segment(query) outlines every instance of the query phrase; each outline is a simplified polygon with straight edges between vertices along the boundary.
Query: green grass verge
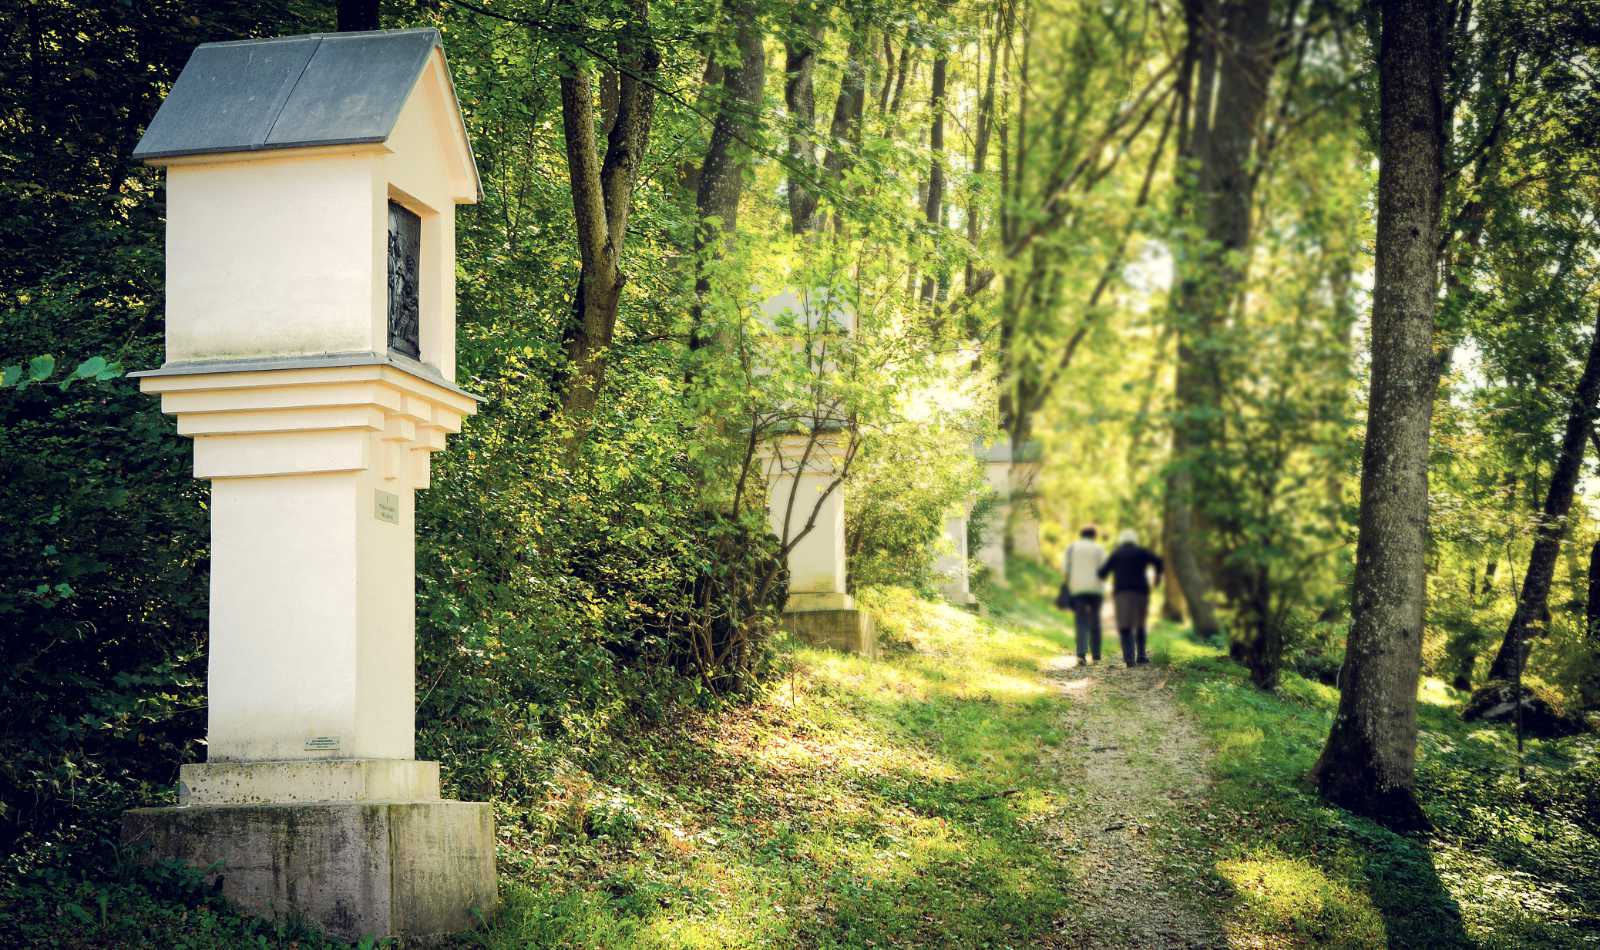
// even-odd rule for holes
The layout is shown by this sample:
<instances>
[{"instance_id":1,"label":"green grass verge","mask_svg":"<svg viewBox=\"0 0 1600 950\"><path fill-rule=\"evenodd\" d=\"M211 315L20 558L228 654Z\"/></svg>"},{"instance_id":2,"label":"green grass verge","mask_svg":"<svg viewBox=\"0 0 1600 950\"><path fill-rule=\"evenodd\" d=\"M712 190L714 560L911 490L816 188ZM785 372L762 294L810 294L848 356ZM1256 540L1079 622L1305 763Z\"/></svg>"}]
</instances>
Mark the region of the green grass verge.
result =
<instances>
[{"instance_id":1,"label":"green grass verge","mask_svg":"<svg viewBox=\"0 0 1600 950\"><path fill-rule=\"evenodd\" d=\"M505 907L495 927L478 938L484 946L637 947L1015 947L1036 945L1067 910L1067 872L1053 854L1039 819L1061 810L1061 785L1046 760L1060 733L1065 699L1038 675L1040 663L1064 650L1059 614L1013 601L1004 626L895 590L864 595L888 642L880 660L796 648L791 670L754 706L688 718L642 741L626 767L584 774L554 797L568 803L555 835L510 857Z\"/></svg>"},{"instance_id":2,"label":"green grass verge","mask_svg":"<svg viewBox=\"0 0 1600 950\"><path fill-rule=\"evenodd\" d=\"M1212 851L1206 878L1231 937L1243 944L1348 947L1567 947L1600 945L1600 801L1594 737L1530 743L1525 761L1527 782L1517 782L1514 742L1506 729L1466 723L1459 719L1461 697L1436 680L1425 680L1421 691L1418 784L1424 805L1437 826L1434 835L1402 837L1322 803L1305 779L1325 740L1337 702L1336 690L1288 673L1276 695L1261 694L1222 652L1165 627L1155 635L1157 661L1170 664L1174 684L1215 747L1212 810L1188 823L1183 832L1193 845Z\"/></svg>"}]
</instances>

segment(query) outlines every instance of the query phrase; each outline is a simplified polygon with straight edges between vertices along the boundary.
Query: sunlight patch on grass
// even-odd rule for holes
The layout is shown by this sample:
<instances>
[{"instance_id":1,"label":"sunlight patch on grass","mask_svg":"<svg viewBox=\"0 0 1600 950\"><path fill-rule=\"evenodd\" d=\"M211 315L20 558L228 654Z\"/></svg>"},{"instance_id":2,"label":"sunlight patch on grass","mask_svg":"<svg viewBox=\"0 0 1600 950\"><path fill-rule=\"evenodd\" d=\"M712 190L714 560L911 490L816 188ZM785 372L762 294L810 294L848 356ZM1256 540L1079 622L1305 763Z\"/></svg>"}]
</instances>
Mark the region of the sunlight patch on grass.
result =
<instances>
[{"instance_id":1,"label":"sunlight patch on grass","mask_svg":"<svg viewBox=\"0 0 1600 950\"><path fill-rule=\"evenodd\" d=\"M1214 737L1218 756L1254 755L1265 740L1265 734L1260 728L1253 726L1245 726L1231 729Z\"/></svg>"},{"instance_id":2,"label":"sunlight patch on grass","mask_svg":"<svg viewBox=\"0 0 1600 950\"><path fill-rule=\"evenodd\" d=\"M912 775L931 782L955 779L956 771L948 764L918 748L899 743L862 723L857 715L812 694L804 695L798 707L817 728L787 731L772 730L758 734L732 730L723 730L716 745L719 752L744 759L775 774L803 778L820 769L841 770L857 776Z\"/></svg>"},{"instance_id":3,"label":"sunlight patch on grass","mask_svg":"<svg viewBox=\"0 0 1600 950\"><path fill-rule=\"evenodd\" d=\"M588 804L582 816L526 831L517 879L507 881L508 912L482 939L486 946L685 947L1032 946L1068 908L1070 871L1057 861L1041 825L1060 807L1053 797L1062 740L1065 700L1041 672L1065 648L1062 616L1030 607L1022 624L1010 616L982 618L896 590L861 591L860 602L880 619L886 648L876 661L792 644L783 648L793 673L772 680L763 697L749 706L724 708L667 726L639 746L635 755L565 796Z\"/></svg>"},{"instance_id":4,"label":"sunlight patch on grass","mask_svg":"<svg viewBox=\"0 0 1600 950\"><path fill-rule=\"evenodd\" d=\"M1551 886L1525 873L1500 867L1479 850L1440 842L1435 848L1435 861L1439 876L1458 901L1465 926L1473 938L1491 946L1513 945L1521 939L1533 944L1540 930L1558 922L1572 923L1568 889Z\"/></svg>"},{"instance_id":5,"label":"sunlight patch on grass","mask_svg":"<svg viewBox=\"0 0 1600 950\"><path fill-rule=\"evenodd\" d=\"M1433 677L1425 677L1421 683L1418 696L1419 702L1436 707L1453 711L1458 711L1461 705L1458 693L1441 680Z\"/></svg>"},{"instance_id":6,"label":"sunlight patch on grass","mask_svg":"<svg viewBox=\"0 0 1600 950\"><path fill-rule=\"evenodd\" d=\"M1335 880L1306 861L1260 851L1247 857L1217 863L1217 872L1240 896L1235 923L1246 931L1296 935L1324 946L1355 947L1380 947L1386 945L1383 919L1368 897Z\"/></svg>"}]
</instances>

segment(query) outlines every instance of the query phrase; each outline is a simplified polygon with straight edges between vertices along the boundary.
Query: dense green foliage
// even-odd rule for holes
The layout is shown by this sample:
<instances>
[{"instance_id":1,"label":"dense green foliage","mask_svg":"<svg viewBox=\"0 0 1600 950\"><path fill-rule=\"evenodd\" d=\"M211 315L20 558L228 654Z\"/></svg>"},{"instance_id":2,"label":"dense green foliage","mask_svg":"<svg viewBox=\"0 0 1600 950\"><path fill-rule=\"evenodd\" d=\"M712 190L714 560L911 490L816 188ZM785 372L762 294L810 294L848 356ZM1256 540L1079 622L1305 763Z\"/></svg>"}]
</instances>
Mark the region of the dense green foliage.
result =
<instances>
[{"instance_id":1,"label":"dense green foliage","mask_svg":"<svg viewBox=\"0 0 1600 950\"><path fill-rule=\"evenodd\" d=\"M687 100L706 62L690 35L715 36L727 12L691 4L656 8L660 99L630 222L623 307L596 411L576 420L560 413L577 273L558 80L576 59L607 70L620 54L616 11L601 3L544 22L533 7L386 7L386 22L441 28L486 186L483 203L459 212L459 361L462 383L486 397L483 410L435 464L434 487L418 497L418 749L442 761L455 792L503 801L511 815L539 797L553 771L679 705L747 695L767 667L785 584L779 548L767 531L760 443L818 421L847 423L846 453L862 452L851 539L862 579L924 583L946 510L971 486L974 466L964 450L982 426L962 405L929 412L908 394L942 370L898 293L906 260L933 245L904 247L902 224L912 214L910 126L880 110L859 142L848 195L829 193L833 230L825 239L779 238L773 162L749 171L758 208L703 261L686 254L699 212L682 179L706 145L708 101ZM8 38L5 173L6 219L0 405L0 504L6 511L0 615L13 632L0 645L8 675L0 688L0 840L13 872L44 858L56 837L103 838L121 808L169 797L177 765L203 756L207 488L189 476L189 444L119 370L161 362L162 177L127 158L164 91L196 42L329 29L332 4L146 5L102 8L26 1ZM755 304L784 286L814 287L854 315L855 336L837 340L805 315L763 314ZM764 114L742 117L748 147L770 158ZM893 468L914 452L930 480L908 485ZM60 361L72 386L40 385ZM839 86L836 57L818 79Z\"/></svg>"},{"instance_id":2,"label":"dense green foliage","mask_svg":"<svg viewBox=\"0 0 1600 950\"><path fill-rule=\"evenodd\" d=\"M331 21L331 10L295 3L148 4L105 7L32 2L7 5L3 64L0 170L6 212L0 230L0 345L8 388L0 389L0 509L3 515L0 663L8 670L0 688L0 847L10 871L57 834L91 829L123 807L169 794L178 762L196 757L204 718L206 486L191 479L187 446L151 399L121 379L13 387L13 364L32 375L47 355L63 368L98 360L137 369L161 360L162 216L156 178L127 157L164 92L196 43L222 35L262 34Z\"/></svg>"}]
</instances>

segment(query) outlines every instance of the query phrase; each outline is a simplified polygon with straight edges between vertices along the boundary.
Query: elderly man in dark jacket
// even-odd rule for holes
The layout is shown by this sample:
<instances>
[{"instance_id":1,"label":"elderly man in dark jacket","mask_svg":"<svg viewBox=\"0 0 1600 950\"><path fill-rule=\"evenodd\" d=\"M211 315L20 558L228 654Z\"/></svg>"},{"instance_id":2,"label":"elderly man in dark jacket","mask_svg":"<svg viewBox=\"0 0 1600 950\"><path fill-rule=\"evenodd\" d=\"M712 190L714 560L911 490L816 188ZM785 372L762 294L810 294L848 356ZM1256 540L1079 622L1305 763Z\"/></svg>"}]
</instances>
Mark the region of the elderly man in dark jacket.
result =
<instances>
[{"instance_id":1,"label":"elderly man in dark jacket","mask_svg":"<svg viewBox=\"0 0 1600 950\"><path fill-rule=\"evenodd\" d=\"M1130 529L1119 534L1118 543L1097 573L1102 580L1109 575L1114 578L1114 607L1124 661L1128 667L1147 663L1147 623L1151 584L1149 569L1154 567L1154 584L1160 583L1164 566L1162 559L1151 551L1137 543L1137 534Z\"/></svg>"}]
</instances>

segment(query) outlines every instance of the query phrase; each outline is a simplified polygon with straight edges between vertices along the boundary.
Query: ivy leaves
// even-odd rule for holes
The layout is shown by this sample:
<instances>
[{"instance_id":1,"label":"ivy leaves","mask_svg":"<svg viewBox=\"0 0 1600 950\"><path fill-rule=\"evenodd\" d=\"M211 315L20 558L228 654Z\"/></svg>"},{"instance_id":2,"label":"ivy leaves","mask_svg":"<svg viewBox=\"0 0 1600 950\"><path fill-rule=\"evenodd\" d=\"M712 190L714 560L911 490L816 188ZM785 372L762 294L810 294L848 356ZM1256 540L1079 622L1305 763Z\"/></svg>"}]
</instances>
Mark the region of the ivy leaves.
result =
<instances>
[{"instance_id":1,"label":"ivy leaves","mask_svg":"<svg viewBox=\"0 0 1600 950\"><path fill-rule=\"evenodd\" d=\"M0 389L13 389L19 392L32 386L49 382L56 371L56 360L53 355L45 354L32 358L26 365L14 364L0 370ZM79 363L77 367L57 383L59 390L66 391L76 382L87 381L105 382L123 376L121 364L117 362L108 362L103 356L94 356Z\"/></svg>"}]
</instances>

